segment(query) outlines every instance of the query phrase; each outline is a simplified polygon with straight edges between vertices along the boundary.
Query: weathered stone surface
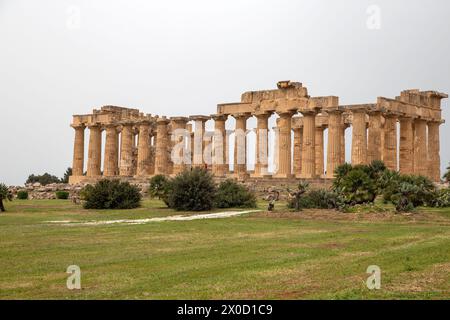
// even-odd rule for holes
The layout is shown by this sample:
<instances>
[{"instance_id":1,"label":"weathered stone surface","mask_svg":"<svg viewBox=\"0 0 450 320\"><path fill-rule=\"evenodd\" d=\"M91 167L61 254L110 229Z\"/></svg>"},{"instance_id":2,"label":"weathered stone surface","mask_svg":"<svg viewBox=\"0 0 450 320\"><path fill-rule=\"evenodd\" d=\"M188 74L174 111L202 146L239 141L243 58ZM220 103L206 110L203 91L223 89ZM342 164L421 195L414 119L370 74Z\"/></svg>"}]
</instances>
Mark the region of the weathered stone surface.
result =
<instances>
[{"instance_id":1,"label":"weathered stone surface","mask_svg":"<svg viewBox=\"0 0 450 320\"><path fill-rule=\"evenodd\" d=\"M70 184L87 182L92 183L103 177L118 177L138 180L156 174L176 174L193 166L209 169L215 175L221 177L232 176L244 181L250 177L262 179L272 176L282 179L298 178L311 179L321 176L331 179L335 168L345 162L345 129L351 126L352 133L351 164L366 164L374 160L382 159L390 169L426 175L437 182L440 178L439 126L442 122L441 100L449 96L435 91L404 90L394 99L379 97L375 103L352 105L339 105L339 98L335 96L312 97L300 82L279 81L276 89L244 92L240 102L219 104L213 116L197 115L184 117L167 118L140 113L139 110L113 106L105 106L86 115L74 115L72 125L75 131L73 163L73 174L70 178ZM184 135L190 155L183 157L187 163L176 163L173 158L179 151L172 153L181 140L180 136L172 139L174 132L184 128L188 131ZM256 118L256 144L247 146L247 134L255 128L247 128L247 121L251 116ZM87 172L84 176L84 161L85 147L84 134L86 126L89 130ZM234 171L229 171L229 156L232 149L228 138L234 132ZM273 164L267 162L269 151L269 138L275 136ZM268 127L269 116L278 113L277 127L271 133ZM247 152L255 152L255 170L249 170L252 164L248 163ZM231 133L227 129L226 122L230 116L234 117L236 124ZM214 119L214 132L206 132L205 122ZM102 131L106 131L106 142L102 169ZM323 145L325 128L328 128L328 143L326 152ZM400 145L397 153L397 126L400 122ZM327 152L326 171L323 156ZM119 133L121 142L119 164ZM269 167L275 167L273 171L269 173ZM293 146L291 141L293 131Z\"/></svg>"}]
</instances>

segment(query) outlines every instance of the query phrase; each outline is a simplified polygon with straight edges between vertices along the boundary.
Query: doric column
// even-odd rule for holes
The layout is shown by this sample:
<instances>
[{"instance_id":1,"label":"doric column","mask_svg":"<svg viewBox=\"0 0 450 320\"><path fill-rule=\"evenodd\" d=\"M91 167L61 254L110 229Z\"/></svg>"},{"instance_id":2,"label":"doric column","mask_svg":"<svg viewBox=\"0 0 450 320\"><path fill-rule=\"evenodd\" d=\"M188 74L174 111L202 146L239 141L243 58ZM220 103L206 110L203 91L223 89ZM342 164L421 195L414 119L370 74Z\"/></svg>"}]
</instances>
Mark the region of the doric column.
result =
<instances>
[{"instance_id":1,"label":"doric column","mask_svg":"<svg viewBox=\"0 0 450 320\"><path fill-rule=\"evenodd\" d=\"M205 160L203 156L205 145L204 137L205 135L205 124L210 118L206 116L191 116L190 119L194 121L195 125L194 131L193 152L193 166L203 168L205 167Z\"/></svg>"},{"instance_id":2,"label":"doric column","mask_svg":"<svg viewBox=\"0 0 450 320\"><path fill-rule=\"evenodd\" d=\"M352 136L352 165L367 164L367 138L366 117L366 113L365 109L355 109L351 111L353 116L352 123L353 127Z\"/></svg>"},{"instance_id":3,"label":"doric column","mask_svg":"<svg viewBox=\"0 0 450 320\"><path fill-rule=\"evenodd\" d=\"M342 111L338 110L327 110L328 116L328 137L327 160L327 169L326 178L334 178L334 172L337 167L343 163L342 152L341 148L342 146Z\"/></svg>"},{"instance_id":4,"label":"doric column","mask_svg":"<svg viewBox=\"0 0 450 320\"><path fill-rule=\"evenodd\" d=\"M119 151L118 149L119 145L118 133L116 124L107 124L106 127L105 155L104 162L104 177L111 177L119 175L119 167L118 163Z\"/></svg>"},{"instance_id":5,"label":"doric column","mask_svg":"<svg viewBox=\"0 0 450 320\"><path fill-rule=\"evenodd\" d=\"M427 152L427 141L426 136L427 124L426 120L420 119L415 119L414 124L414 174L420 175L427 176L428 172Z\"/></svg>"},{"instance_id":6,"label":"doric column","mask_svg":"<svg viewBox=\"0 0 450 320\"><path fill-rule=\"evenodd\" d=\"M134 175L133 164L133 150L134 140L133 125L130 123L123 123L122 126L121 138L120 159L120 176L126 177L130 177Z\"/></svg>"},{"instance_id":7,"label":"doric column","mask_svg":"<svg viewBox=\"0 0 450 320\"><path fill-rule=\"evenodd\" d=\"M188 140L188 134L190 137L190 133L186 130L189 119L185 117L171 117L172 131L172 135L171 139L173 148L171 152L171 156L173 163L173 174L175 175L179 173L184 171L190 163L190 155L187 149L186 141Z\"/></svg>"},{"instance_id":8,"label":"doric column","mask_svg":"<svg viewBox=\"0 0 450 320\"><path fill-rule=\"evenodd\" d=\"M264 112L257 112L255 115L257 119L256 137L255 160L255 170L254 177L260 177L268 175L268 120L270 116L270 113Z\"/></svg>"},{"instance_id":9,"label":"doric column","mask_svg":"<svg viewBox=\"0 0 450 320\"><path fill-rule=\"evenodd\" d=\"M147 120L143 120L139 125L138 153L137 166L137 176L143 177L144 176L149 176L151 173L151 155L150 142L151 144L150 137L150 122Z\"/></svg>"},{"instance_id":10,"label":"doric column","mask_svg":"<svg viewBox=\"0 0 450 320\"><path fill-rule=\"evenodd\" d=\"M341 133L340 137L341 145L341 164L344 164L346 161L346 145L345 141L346 137L345 136L346 130L349 126L349 124L342 122L341 127Z\"/></svg>"},{"instance_id":11,"label":"doric column","mask_svg":"<svg viewBox=\"0 0 450 320\"><path fill-rule=\"evenodd\" d=\"M315 158L315 124L316 112L306 112L302 112L303 116L303 132L302 167L302 171L301 178L307 179L316 177Z\"/></svg>"},{"instance_id":12,"label":"doric column","mask_svg":"<svg viewBox=\"0 0 450 320\"><path fill-rule=\"evenodd\" d=\"M399 163L399 169L402 174L414 174L414 132L413 119L409 117L399 117L400 126L400 130Z\"/></svg>"},{"instance_id":13,"label":"doric column","mask_svg":"<svg viewBox=\"0 0 450 320\"><path fill-rule=\"evenodd\" d=\"M85 124L79 125L71 125L75 130L74 149L73 158L72 172L72 176L83 176L84 172L84 146Z\"/></svg>"},{"instance_id":14,"label":"doric column","mask_svg":"<svg viewBox=\"0 0 450 320\"><path fill-rule=\"evenodd\" d=\"M434 181L439 182L441 178L440 175L440 142L439 127L442 123L442 121L428 121L428 144L429 166L429 177Z\"/></svg>"},{"instance_id":15,"label":"doric column","mask_svg":"<svg viewBox=\"0 0 450 320\"><path fill-rule=\"evenodd\" d=\"M382 112L377 110L369 111L369 117L368 140L367 162L370 163L375 160L382 160L382 143L381 145L383 131L382 130Z\"/></svg>"},{"instance_id":16,"label":"doric column","mask_svg":"<svg viewBox=\"0 0 450 320\"><path fill-rule=\"evenodd\" d=\"M387 114L383 117L385 118L384 131L384 142L383 153L382 157L385 164L388 169L393 170L397 170L397 115Z\"/></svg>"},{"instance_id":17,"label":"doric column","mask_svg":"<svg viewBox=\"0 0 450 320\"><path fill-rule=\"evenodd\" d=\"M293 112L284 112L279 114L280 118L278 120L279 135L278 140L278 158L279 156L278 165L278 169L274 177L285 178L292 177L291 160L291 128L292 118Z\"/></svg>"},{"instance_id":18,"label":"doric column","mask_svg":"<svg viewBox=\"0 0 450 320\"><path fill-rule=\"evenodd\" d=\"M167 150L169 141L168 134L168 128L169 120L164 117L157 119L157 139L156 144L155 167L155 175L162 174L168 174L168 154Z\"/></svg>"},{"instance_id":19,"label":"doric column","mask_svg":"<svg viewBox=\"0 0 450 320\"><path fill-rule=\"evenodd\" d=\"M87 177L101 177L101 162L102 140L102 130L99 124L93 124L89 126L90 134L88 154L88 160Z\"/></svg>"},{"instance_id":20,"label":"doric column","mask_svg":"<svg viewBox=\"0 0 450 320\"><path fill-rule=\"evenodd\" d=\"M296 128L293 129L294 135L293 167L293 171L295 176L299 178L301 175L302 154L303 132L303 126Z\"/></svg>"},{"instance_id":21,"label":"doric column","mask_svg":"<svg viewBox=\"0 0 450 320\"><path fill-rule=\"evenodd\" d=\"M226 151L227 147L226 140L226 121L229 115L211 115L214 121L215 129L213 139L213 146L214 150L213 155L213 160L212 171L215 176L224 176L228 173L227 166Z\"/></svg>"},{"instance_id":22,"label":"doric column","mask_svg":"<svg viewBox=\"0 0 450 320\"><path fill-rule=\"evenodd\" d=\"M245 113L240 113L232 115L236 120L235 140L234 157L234 174L239 177L243 177L247 176L247 157L246 152L247 154L246 143L246 123L249 115Z\"/></svg>"},{"instance_id":23,"label":"doric column","mask_svg":"<svg viewBox=\"0 0 450 320\"><path fill-rule=\"evenodd\" d=\"M316 126L315 133L315 156L316 176L321 178L324 174L324 126Z\"/></svg>"}]
</instances>

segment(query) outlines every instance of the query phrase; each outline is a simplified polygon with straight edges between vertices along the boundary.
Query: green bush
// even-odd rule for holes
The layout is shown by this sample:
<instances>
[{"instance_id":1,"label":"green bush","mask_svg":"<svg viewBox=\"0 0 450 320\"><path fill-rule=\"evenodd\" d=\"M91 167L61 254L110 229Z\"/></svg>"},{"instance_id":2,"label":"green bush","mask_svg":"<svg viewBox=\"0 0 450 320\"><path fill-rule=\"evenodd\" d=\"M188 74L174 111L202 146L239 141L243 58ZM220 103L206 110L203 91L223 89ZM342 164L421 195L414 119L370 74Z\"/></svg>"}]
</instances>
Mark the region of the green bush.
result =
<instances>
[{"instance_id":1,"label":"green bush","mask_svg":"<svg viewBox=\"0 0 450 320\"><path fill-rule=\"evenodd\" d=\"M393 171L386 171L380 178L379 187L384 199L385 203L391 202L395 205L399 204L399 199L406 197L409 198L409 202L415 207L427 205L432 206L437 196L436 188L432 181L427 177L416 175L403 175Z\"/></svg>"},{"instance_id":2,"label":"green bush","mask_svg":"<svg viewBox=\"0 0 450 320\"><path fill-rule=\"evenodd\" d=\"M157 198L164 201L164 203L168 206L170 206L168 201L168 197L170 192L171 185L170 181L166 176L162 175L156 175L150 179L150 185L148 190L150 197L155 198Z\"/></svg>"},{"instance_id":3,"label":"green bush","mask_svg":"<svg viewBox=\"0 0 450 320\"><path fill-rule=\"evenodd\" d=\"M446 207L450 207L450 188L442 188L444 189L437 190L433 198L432 206L437 207L443 208Z\"/></svg>"},{"instance_id":4,"label":"green bush","mask_svg":"<svg viewBox=\"0 0 450 320\"><path fill-rule=\"evenodd\" d=\"M341 209L341 200L337 193L324 189L318 189L316 190L311 190L305 193L299 200L298 207L301 209ZM288 208L296 209L295 198L288 200Z\"/></svg>"},{"instance_id":5,"label":"green bush","mask_svg":"<svg viewBox=\"0 0 450 320\"><path fill-rule=\"evenodd\" d=\"M333 183L333 191L340 195L345 204L354 205L372 202L373 203L377 195L377 187L376 180L371 175L370 167L361 165L352 167L348 165L344 165L337 168L336 171L339 175L339 179L335 179Z\"/></svg>"},{"instance_id":6,"label":"green bush","mask_svg":"<svg viewBox=\"0 0 450 320\"><path fill-rule=\"evenodd\" d=\"M102 180L93 185L89 185L84 188L81 193L81 197L84 201L84 208L89 209L130 209L139 207L142 198L138 188L129 184L128 182L121 182L118 180Z\"/></svg>"},{"instance_id":7,"label":"green bush","mask_svg":"<svg viewBox=\"0 0 450 320\"><path fill-rule=\"evenodd\" d=\"M216 191L216 187L212 175L203 169L196 168L191 171L185 171L179 174L170 181L170 192L168 196L168 201L169 207L177 210L192 211L202 211L209 210L213 207Z\"/></svg>"},{"instance_id":8,"label":"green bush","mask_svg":"<svg viewBox=\"0 0 450 320\"><path fill-rule=\"evenodd\" d=\"M17 199L22 200L27 200L29 196L28 192L26 191L20 190L22 191L18 191L17 194Z\"/></svg>"},{"instance_id":9,"label":"green bush","mask_svg":"<svg viewBox=\"0 0 450 320\"><path fill-rule=\"evenodd\" d=\"M230 208L234 207L249 208L253 208L257 205L256 201L256 197L254 193L250 192L246 187L232 180L228 179L219 184L215 197L214 202L214 206L218 208Z\"/></svg>"},{"instance_id":10,"label":"green bush","mask_svg":"<svg viewBox=\"0 0 450 320\"><path fill-rule=\"evenodd\" d=\"M70 192L64 191L56 191L55 194L57 199L66 200L68 199L70 194L68 193Z\"/></svg>"}]
</instances>

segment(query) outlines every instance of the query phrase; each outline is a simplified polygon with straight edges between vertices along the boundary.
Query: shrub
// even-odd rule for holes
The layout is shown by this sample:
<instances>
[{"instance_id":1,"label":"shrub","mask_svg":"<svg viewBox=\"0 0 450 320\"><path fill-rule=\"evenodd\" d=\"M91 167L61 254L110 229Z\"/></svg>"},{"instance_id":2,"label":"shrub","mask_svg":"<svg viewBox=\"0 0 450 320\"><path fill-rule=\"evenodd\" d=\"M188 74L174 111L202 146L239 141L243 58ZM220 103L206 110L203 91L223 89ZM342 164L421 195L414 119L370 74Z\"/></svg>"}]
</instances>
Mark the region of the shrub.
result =
<instances>
[{"instance_id":1,"label":"shrub","mask_svg":"<svg viewBox=\"0 0 450 320\"><path fill-rule=\"evenodd\" d=\"M415 207L426 205L432 205L437 194L436 188L432 181L427 177L416 175L403 175L393 171L387 171L380 177L379 188L385 202L390 202L397 204L403 193L407 193L411 203ZM418 188L412 188L411 186L414 186ZM414 193L410 195L411 191Z\"/></svg>"},{"instance_id":2,"label":"shrub","mask_svg":"<svg viewBox=\"0 0 450 320\"><path fill-rule=\"evenodd\" d=\"M299 209L341 209L342 205L341 202L342 202L337 193L324 189L319 189L315 190L311 190L307 192L299 199L298 206ZM288 207L292 209L296 209L295 199L291 199L288 203Z\"/></svg>"},{"instance_id":3,"label":"shrub","mask_svg":"<svg viewBox=\"0 0 450 320\"><path fill-rule=\"evenodd\" d=\"M450 207L450 188L445 188L437 191L436 192L433 198L432 206L437 207L443 208L446 207Z\"/></svg>"},{"instance_id":4,"label":"shrub","mask_svg":"<svg viewBox=\"0 0 450 320\"><path fill-rule=\"evenodd\" d=\"M170 181L166 176L162 175L156 175L150 179L150 185L148 190L150 197L155 198L159 198L157 199L163 200L166 205L169 206L168 197L170 192L170 188L171 186Z\"/></svg>"},{"instance_id":5,"label":"shrub","mask_svg":"<svg viewBox=\"0 0 450 320\"><path fill-rule=\"evenodd\" d=\"M448 166L447 166L445 174L443 175L444 181L448 183L449 181L450 183L450 165Z\"/></svg>"},{"instance_id":6,"label":"shrub","mask_svg":"<svg viewBox=\"0 0 450 320\"><path fill-rule=\"evenodd\" d=\"M210 210L213 206L216 190L212 175L203 169L196 168L191 171L185 171L179 174L170 181L170 192L168 196L168 201L169 207L179 210L192 211L201 211Z\"/></svg>"},{"instance_id":7,"label":"shrub","mask_svg":"<svg viewBox=\"0 0 450 320\"><path fill-rule=\"evenodd\" d=\"M220 183L214 201L214 206L218 208L230 208L235 207L248 208L252 208L256 207L256 198L254 193L249 191L246 187L232 180L228 179Z\"/></svg>"},{"instance_id":8,"label":"shrub","mask_svg":"<svg viewBox=\"0 0 450 320\"><path fill-rule=\"evenodd\" d=\"M350 165L344 165L337 168L340 173L339 179L335 179L333 183L333 190L341 196L344 203L351 205L373 202L377 195L376 181L370 176L370 167L359 165L361 166L347 167Z\"/></svg>"},{"instance_id":9,"label":"shrub","mask_svg":"<svg viewBox=\"0 0 450 320\"><path fill-rule=\"evenodd\" d=\"M26 191L20 190L22 191L18 191L17 194L17 199L22 200L27 200L29 196L28 192Z\"/></svg>"},{"instance_id":10,"label":"shrub","mask_svg":"<svg viewBox=\"0 0 450 320\"><path fill-rule=\"evenodd\" d=\"M391 198L392 203L395 205L397 212L408 212L413 211L415 207L414 202L414 196L418 193L420 188L416 185L409 182L401 182L397 191Z\"/></svg>"},{"instance_id":11,"label":"shrub","mask_svg":"<svg viewBox=\"0 0 450 320\"><path fill-rule=\"evenodd\" d=\"M0 212L5 212L6 210L4 206L3 201L12 201L13 197L12 193L11 193L6 185L2 183L0 183Z\"/></svg>"},{"instance_id":12,"label":"shrub","mask_svg":"<svg viewBox=\"0 0 450 320\"><path fill-rule=\"evenodd\" d=\"M86 209L130 209L139 207L141 199L142 198L138 188L129 184L128 182L121 182L118 180L101 180L93 186L89 185L84 188L81 193L82 199L85 200L84 207Z\"/></svg>"},{"instance_id":13,"label":"shrub","mask_svg":"<svg viewBox=\"0 0 450 320\"><path fill-rule=\"evenodd\" d=\"M57 199L66 200L68 199L70 194L68 193L70 192L64 191L56 191L55 194Z\"/></svg>"}]
</instances>

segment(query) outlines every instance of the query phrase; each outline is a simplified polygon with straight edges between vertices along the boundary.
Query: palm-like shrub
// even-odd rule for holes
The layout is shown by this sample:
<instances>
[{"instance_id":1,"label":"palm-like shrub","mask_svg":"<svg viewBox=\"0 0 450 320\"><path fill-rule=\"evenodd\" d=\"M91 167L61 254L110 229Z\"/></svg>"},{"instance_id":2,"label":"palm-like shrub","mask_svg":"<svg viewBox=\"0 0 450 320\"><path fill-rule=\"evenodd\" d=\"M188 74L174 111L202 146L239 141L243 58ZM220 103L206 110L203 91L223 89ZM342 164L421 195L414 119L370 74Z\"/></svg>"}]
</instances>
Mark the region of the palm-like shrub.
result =
<instances>
[{"instance_id":1,"label":"palm-like shrub","mask_svg":"<svg viewBox=\"0 0 450 320\"><path fill-rule=\"evenodd\" d=\"M436 192L433 198L432 206L437 207L443 208L444 207L449 207L450 205L450 188L445 188L437 191Z\"/></svg>"},{"instance_id":2,"label":"palm-like shrub","mask_svg":"<svg viewBox=\"0 0 450 320\"><path fill-rule=\"evenodd\" d=\"M170 191L171 186L170 181L166 176L162 175L156 175L150 179L150 185L148 190L150 197L155 198L159 198L157 199L163 200L166 205L169 206L168 198Z\"/></svg>"},{"instance_id":3,"label":"palm-like shrub","mask_svg":"<svg viewBox=\"0 0 450 320\"><path fill-rule=\"evenodd\" d=\"M450 181L450 165L446 168L446 172L443 177L445 181L445 182L449 183Z\"/></svg>"},{"instance_id":4,"label":"palm-like shrub","mask_svg":"<svg viewBox=\"0 0 450 320\"><path fill-rule=\"evenodd\" d=\"M9 192L8 188L5 184L1 183L0 186L0 212L5 212L6 210L4 206L3 201L12 201L13 197L12 193L10 192Z\"/></svg>"},{"instance_id":5,"label":"palm-like shrub","mask_svg":"<svg viewBox=\"0 0 450 320\"><path fill-rule=\"evenodd\" d=\"M350 205L361 204L370 202L374 202L377 195L376 181L371 177L367 166L357 166L348 168L345 164L344 167L345 171L339 179L335 179L333 183L333 190L340 195L345 203Z\"/></svg>"},{"instance_id":6,"label":"palm-like shrub","mask_svg":"<svg viewBox=\"0 0 450 320\"><path fill-rule=\"evenodd\" d=\"M397 212L409 212L415 209L414 202L414 196L421 190L418 186L413 184L409 182L401 182L397 191L391 198L392 203L395 205Z\"/></svg>"},{"instance_id":7,"label":"palm-like shrub","mask_svg":"<svg viewBox=\"0 0 450 320\"><path fill-rule=\"evenodd\" d=\"M202 211L209 210L213 207L216 191L216 187L212 175L203 169L196 168L191 171L185 171L179 174L170 181L170 192L168 196L168 201L169 207L177 210L192 211Z\"/></svg>"},{"instance_id":8,"label":"palm-like shrub","mask_svg":"<svg viewBox=\"0 0 450 320\"><path fill-rule=\"evenodd\" d=\"M234 207L249 208L253 208L257 205L256 201L256 197L254 193L249 191L246 187L230 179L228 179L220 183L215 196L214 203L214 207L221 208L230 208Z\"/></svg>"},{"instance_id":9,"label":"palm-like shrub","mask_svg":"<svg viewBox=\"0 0 450 320\"><path fill-rule=\"evenodd\" d=\"M130 209L140 207L141 195L138 188L129 184L128 182L121 182L118 180L102 180L93 185L89 185L84 188L81 193L82 200L85 200L84 208L89 209Z\"/></svg>"}]
</instances>

